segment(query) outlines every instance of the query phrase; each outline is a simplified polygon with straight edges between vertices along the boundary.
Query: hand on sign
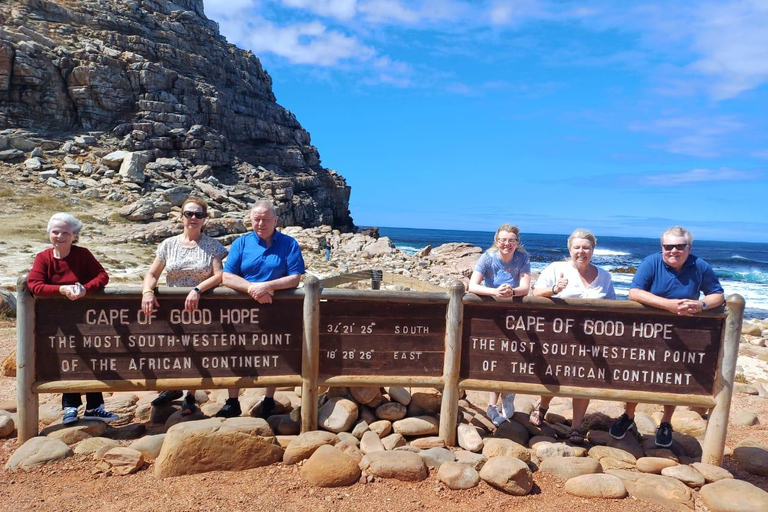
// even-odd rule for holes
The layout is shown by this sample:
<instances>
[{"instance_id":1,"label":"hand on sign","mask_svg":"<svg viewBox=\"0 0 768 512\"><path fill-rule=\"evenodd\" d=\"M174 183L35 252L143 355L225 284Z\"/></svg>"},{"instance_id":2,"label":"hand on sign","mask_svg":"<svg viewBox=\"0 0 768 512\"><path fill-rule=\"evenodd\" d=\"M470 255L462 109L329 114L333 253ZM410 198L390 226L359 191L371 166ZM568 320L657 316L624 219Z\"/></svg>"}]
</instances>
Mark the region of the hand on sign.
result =
<instances>
[{"instance_id":1,"label":"hand on sign","mask_svg":"<svg viewBox=\"0 0 768 512\"><path fill-rule=\"evenodd\" d=\"M60 287L59 291L69 299L73 301L85 296L85 288L79 283L71 285L64 285Z\"/></svg>"},{"instance_id":2,"label":"hand on sign","mask_svg":"<svg viewBox=\"0 0 768 512\"><path fill-rule=\"evenodd\" d=\"M142 302L141 309L145 315L151 315L155 308L159 308L159 303L155 297L154 293L147 292L142 295Z\"/></svg>"},{"instance_id":3,"label":"hand on sign","mask_svg":"<svg viewBox=\"0 0 768 512\"><path fill-rule=\"evenodd\" d=\"M568 279L563 276L565 275L561 272L558 279L555 284L553 288L553 294L557 294L567 287L568 283Z\"/></svg>"},{"instance_id":4,"label":"hand on sign","mask_svg":"<svg viewBox=\"0 0 768 512\"><path fill-rule=\"evenodd\" d=\"M248 294L255 300L263 304L268 303L272 303L272 298L273 292L269 285L265 283L252 283L247 290Z\"/></svg>"},{"instance_id":5,"label":"hand on sign","mask_svg":"<svg viewBox=\"0 0 768 512\"><path fill-rule=\"evenodd\" d=\"M699 313L703 310L703 306L701 302L697 300L685 299L681 299L676 301L676 311L672 311L681 316L692 316Z\"/></svg>"},{"instance_id":6,"label":"hand on sign","mask_svg":"<svg viewBox=\"0 0 768 512\"><path fill-rule=\"evenodd\" d=\"M187 296L185 300L185 310L189 311L193 311L198 309L198 305L200 296L200 294L194 290L191 290Z\"/></svg>"},{"instance_id":7,"label":"hand on sign","mask_svg":"<svg viewBox=\"0 0 768 512\"><path fill-rule=\"evenodd\" d=\"M495 295L498 297L503 298L507 298L512 296L512 287L508 283L504 283L497 288L496 291Z\"/></svg>"}]
</instances>

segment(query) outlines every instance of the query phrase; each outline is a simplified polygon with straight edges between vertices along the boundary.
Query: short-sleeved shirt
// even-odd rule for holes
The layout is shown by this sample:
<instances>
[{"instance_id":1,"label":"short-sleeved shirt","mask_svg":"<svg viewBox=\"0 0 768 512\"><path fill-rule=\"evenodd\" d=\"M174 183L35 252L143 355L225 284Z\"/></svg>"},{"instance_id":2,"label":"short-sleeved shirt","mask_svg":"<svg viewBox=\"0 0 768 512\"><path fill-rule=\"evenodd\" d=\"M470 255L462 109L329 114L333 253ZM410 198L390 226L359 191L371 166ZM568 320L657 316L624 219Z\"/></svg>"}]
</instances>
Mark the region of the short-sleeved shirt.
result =
<instances>
[{"instance_id":1,"label":"short-sleeved shirt","mask_svg":"<svg viewBox=\"0 0 768 512\"><path fill-rule=\"evenodd\" d=\"M550 263L541 273L535 284L534 289L551 289L557 282L561 274L569 281L565 288L553 296L559 298L615 299L616 297L610 273L596 266L598 275L586 288L578 271L569 260Z\"/></svg>"},{"instance_id":2,"label":"short-sleeved shirt","mask_svg":"<svg viewBox=\"0 0 768 512\"><path fill-rule=\"evenodd\" d=\"M699 299L701 292L705 295L716 293L725 293L711 266L704 260L693 255L689 256L679 272L668 266L663 260L661 252L646 257L638 268L632 281L630 288L645 290L657 296L670 299Z\"/></svg>"},{"instance_id":3,"label":"short-sleeved shirt","mask_svg":"<svg viewBox=\"0 0 768 512\"><path fill-rule=\"evenodd\" d=\"M502 284L506 283L513 287L519 286L521 274L530 274L530 259L528 254L520 251L515 251L512 258L509 262L503 262L498 256L498 251L486 252L478 259L474 270L483 275L483 284L488 287L497 288Z\"/></svg>"},{"instance_id":4,"label":"short-sleeved shirt","mask_svg":"<svg viewBox=\"0 0 768 512\"><path fill-rule=\"evenodd\" d=\"M275 231L273 236L271 245L267 247L265 241L252 232L238 238L232 243L225 266L224 271L241 277L250 282L264 282L292 275L302 275L305 271L305 265L299 244L290 236Z\"/></svg>"},{"instance_id":5,"label":"short-sleeved shirt","mask_svg":"<svg viewBox=\"0 0 768 512\"><path fill-rule=\"evenodd\" d=\"M168 238L159 244L156 254L157 258L164 263L166 272L166 284L170 287L194 287L213 275L213 262L214 258L225 255L227 252L224 246L216 240L203 234L195 247L185 248L181 242L181 235Z\"/></svg>"}]
</instances>

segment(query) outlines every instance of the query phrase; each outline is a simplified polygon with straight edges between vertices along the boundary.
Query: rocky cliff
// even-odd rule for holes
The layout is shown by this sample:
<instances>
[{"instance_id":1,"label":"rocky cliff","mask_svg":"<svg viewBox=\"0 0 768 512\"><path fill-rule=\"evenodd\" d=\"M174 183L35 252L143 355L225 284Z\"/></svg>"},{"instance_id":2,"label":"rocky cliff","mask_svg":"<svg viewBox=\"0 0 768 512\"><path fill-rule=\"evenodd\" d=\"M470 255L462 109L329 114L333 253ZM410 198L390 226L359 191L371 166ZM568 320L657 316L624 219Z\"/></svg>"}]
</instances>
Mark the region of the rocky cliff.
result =
<instances>
[{"instance_id":1,"label":"rocky cliff","mask_svg":"<svg viewBox=\"0 0 768 512\"><path fill-rule=\"evenodd\" d=\"M328 224L344 229L353 228L348 209L350 189L341 175L320 165L319 153L293 114L276 103L270 78L257 57L230 44L219 33L217 24L205 17L202 0L3 0L0 4L0 124L0 161L24 164L23 172L42 173L41 182L133 205L122 210L123 215L137 221L161 217L185 193L204 195L223 213L241 211L260 196L272 199L279 207L283 224L310 226Z\"/></svg>"}]
</instances>

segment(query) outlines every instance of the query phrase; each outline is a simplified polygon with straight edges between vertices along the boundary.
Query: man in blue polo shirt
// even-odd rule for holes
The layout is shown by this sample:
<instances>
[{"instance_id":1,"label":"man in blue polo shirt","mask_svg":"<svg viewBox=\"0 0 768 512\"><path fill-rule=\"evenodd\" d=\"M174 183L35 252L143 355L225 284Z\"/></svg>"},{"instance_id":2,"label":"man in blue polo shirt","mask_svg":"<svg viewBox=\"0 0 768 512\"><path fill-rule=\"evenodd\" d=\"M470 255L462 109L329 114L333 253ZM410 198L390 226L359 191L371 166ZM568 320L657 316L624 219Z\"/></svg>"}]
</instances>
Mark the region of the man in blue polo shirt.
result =
<instances>
[{"instance_id":1,"label":"man in blue polo shirt","mask_svg":"<svg viewBox=\"0 0 768 512\"><path fill-rule=\"evenodd\" d=\"M678 225L664 232L661 237L662 252L649 255L639 266L630 286L629 299L653 307L666 310L682 316L693 316L707 309L717 308L724 303L724 291L711 266L703 260L690 254L694 237L690 232ZM655 445L668 448L673 443L671 420L676 406L665 405L662 419L655 436ZM614 438L621 439L629 429L634 426L634 414L637 403L626 403L626 411L611 427L609 432Z\"/></svg>"},{"instance_id":2,"label":"man in blue polo shirt","mask_svg":"<svg viewBox=\"0 0 768 512\"><path fill-rule=\"evenodd\" d=\"M305 265L299 245L293 238L276 231L278 219L275 207L269 201L257 201L249 212L253 231L240 237L233 242L225 264L222 281L225 286L247 294L261 304L270 304L275 290L295 288L300 282L301 275L305 272ZM220 417L234 417L242 414L238 398L240 389L229 389L229 398L216 415ZM274 387L268 387L262 406L261 417L266 418L274 411Z\"/></svg>"}]
</instances>

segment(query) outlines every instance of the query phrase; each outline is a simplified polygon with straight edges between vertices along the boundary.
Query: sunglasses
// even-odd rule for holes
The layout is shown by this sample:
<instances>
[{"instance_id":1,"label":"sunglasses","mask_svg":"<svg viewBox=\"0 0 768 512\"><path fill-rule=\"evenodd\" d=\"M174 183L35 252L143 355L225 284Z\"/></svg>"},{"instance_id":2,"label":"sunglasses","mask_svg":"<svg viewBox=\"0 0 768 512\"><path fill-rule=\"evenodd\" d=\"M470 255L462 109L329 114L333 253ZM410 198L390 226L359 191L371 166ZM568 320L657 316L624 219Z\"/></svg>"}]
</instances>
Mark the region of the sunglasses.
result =
<instances>
[{"instance_id":1,"label":"sunglasses","mask_svg":"<svg viewBox=\"0 0 768 512\"><path fill-rule=\"evenodd\" d=\"M677 249L678 251L682 251L688 246L687 242L682 244L662 244L663 249L666 251L672 251L673 249Z\"/></svg>"},{"instance_id":2,"label":"sunglasses","mask_svg":"<svg viewBox=\"0 0 768 512\"><path fill-rule=\"evenodd\" d=\"M200 211L184 211L183 214L186 218L190 219L194 217L198 219L202 219L205 218L205 213Z\"/></svg>"}]
</instances>

